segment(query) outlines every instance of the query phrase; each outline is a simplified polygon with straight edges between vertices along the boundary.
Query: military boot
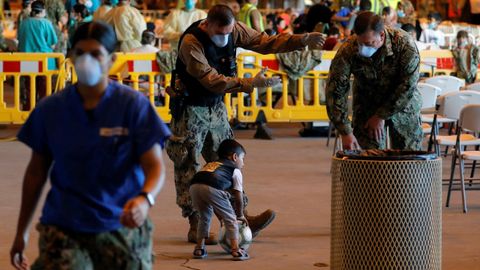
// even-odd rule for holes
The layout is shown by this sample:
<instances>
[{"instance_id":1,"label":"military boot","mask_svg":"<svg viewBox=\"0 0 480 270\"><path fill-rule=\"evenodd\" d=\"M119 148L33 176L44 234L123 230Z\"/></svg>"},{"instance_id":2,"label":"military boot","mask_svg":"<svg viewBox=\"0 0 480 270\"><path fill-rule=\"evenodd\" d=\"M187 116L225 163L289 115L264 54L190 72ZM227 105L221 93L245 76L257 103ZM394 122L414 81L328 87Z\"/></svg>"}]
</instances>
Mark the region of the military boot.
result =
<instances>
[{"instance_id":1,"label":"military boot","mask_svg":"<svg viewBox=\"0 0 480 270\"><path fill-rule=\"evenodd\" d=\"M269 209L256 216L249 216L245 210L245 213L244 213L247 220L250 228L252 232L252 237L254 238L258 235L260 231L267 227L275 218L275 213L273 210Z\"/></svg>"},{"instance_id":2,"label":"military boot","mask_svg":"<svg viewBox=\"0 0 480 270\"><path fill-rule=\"evenodd\" d=\"M199 218L197 214L193 214L188 217L190 226L187 237L189 242L193 243L197 243L197 239L196 234L197 236L197 230L198 222ZM218 240L215 234L210 232L209 237L205 240L205 244L208 245L214 245L218 244Z\"/></svg>"}]
</instances>

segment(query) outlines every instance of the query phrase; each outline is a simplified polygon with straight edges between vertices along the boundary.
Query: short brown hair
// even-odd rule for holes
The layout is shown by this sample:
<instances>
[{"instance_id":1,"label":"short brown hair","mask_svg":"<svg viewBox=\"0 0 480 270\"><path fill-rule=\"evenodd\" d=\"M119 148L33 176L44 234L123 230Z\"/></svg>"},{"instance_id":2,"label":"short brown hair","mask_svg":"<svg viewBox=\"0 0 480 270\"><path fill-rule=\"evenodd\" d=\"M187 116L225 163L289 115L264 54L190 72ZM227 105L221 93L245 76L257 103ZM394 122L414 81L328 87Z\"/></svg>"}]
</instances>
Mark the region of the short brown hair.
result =
<instances>
[{"instance_id":1,"label":"short brown hair","mask_svg":"<svg viewBox=\"0 0 480 270\"><path fill-rule=\"evenodd\" d=\"M468 39L469 37L468 32L467 32L464 30L460 30L459 32L458 30L457 37L456 35L457 40L461 38L465 38Z\"/></svg>"},{"instance_id":2,"label":"short brown hair","mask_svg":"<svg viewBox=\"0 0 480 270\"><path fill-rule=\"evenodd\" d=\"M384 31L384 23L382 18L372 12L368 11L363 11L362 13L361 11L355 21L354 27L354 31L357 35L361 35L369 31L374 31L375 33L379 33L383 31Z\"/></svg>"},{"instance_id":3,"label":"short brown hair","mask_svg":"<svg viewBox=\"0 0 480 270\"><path fill-rule=\"evenodd\" d=\"M225 26L229 25L233 23L235 19L235 17L232 10L228 6L219 4L212 7L209 11L207 16L207 20L209 23L216 24L220 26Z\"/></svg>"}]
</instances>

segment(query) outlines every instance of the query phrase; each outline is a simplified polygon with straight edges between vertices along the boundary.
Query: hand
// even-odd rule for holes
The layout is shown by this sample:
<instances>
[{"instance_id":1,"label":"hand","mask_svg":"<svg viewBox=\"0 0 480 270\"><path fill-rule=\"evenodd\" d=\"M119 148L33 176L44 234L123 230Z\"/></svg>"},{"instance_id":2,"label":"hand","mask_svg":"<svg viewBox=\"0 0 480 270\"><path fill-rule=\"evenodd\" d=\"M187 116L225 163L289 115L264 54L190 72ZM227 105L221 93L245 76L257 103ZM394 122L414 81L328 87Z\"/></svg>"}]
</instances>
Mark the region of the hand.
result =
<instances>
[{"instance_id":1,"label":"hand","mask_svg":"<svg viewBox=\"0 0 480 270\"><path fill-rule=\"evenodd\" d=\"M25 270L29 269L29 265L28 260L24 254L23 253L26 246L26 242L27 242L24 237L20 236L17 235L10 251L11 263L15 268L21 270Z\"/></svg>"},{"instance_id":2,"label":"hand","mask_svg":"<svg viewBox=\"0 0 480 270\"><path fill-rule=\"evenodd\" d=\"M361 148L355 136L351 133L347 135L342 135L342 141L343 149L346 150L360 150Z\"/></svg>"},{"instance_id":3,"label":"hand","mask_svg":"<svg viewBox=\"0 0 480 270\"><path fill-rule=\"evenodd\" d=\"M378 142L380 142L384 137L384 123L385 121L379 117L375 115L372 115L367 122L364 127L365 128L367 129L369 137L372 139L374 139Z\"/></svg>"},{"instance_id":4,"label":"hand","mask_svg":"<svg viewBox=\"0 0 480 270\"><path fill-rule=\"evenodd\" d=\"M306 35L304 42L305 45L312 49L321 48L322 48L325 42L326 38L325 34L320 33L316 32L312 32L307 34Z\"/></svg>"},{"instance_id":5,"label":"hand","mask_svg":"<svg viewBox=\"0 0 480 270\"><path fill-rule=\"evenodd\" d=\"M147 218L149 207L150 207L145 197L141 196L137 196L126 203L120 220L123 225L129 228L135 228L141 226Z\"/></svg>"},{"instance_id":6,"label":"hand","mask_svg":"<svg viewBox=\"0 0 480 270\"><path fill-rule=\"evenodd\" d=\"M281 78L277 77L275 77L269 78L265 77L265 73L268 69L267 67L263 67L260 72L257 73L253 79L252 84L255 87L269 87L274 86L280 83L281 83Z\"/></svg>"},{"instance_id":7,"label":"hand","mask_svg":"<svg viewBox=\"0 0 480 270\"><path fill-rule=\"evenodd\" d=\"M247 226L249 225L247 219L246 220L245 216L239 216L241 217L237 217L237 221L240 221Z\"/></svg>"}]
</instances>

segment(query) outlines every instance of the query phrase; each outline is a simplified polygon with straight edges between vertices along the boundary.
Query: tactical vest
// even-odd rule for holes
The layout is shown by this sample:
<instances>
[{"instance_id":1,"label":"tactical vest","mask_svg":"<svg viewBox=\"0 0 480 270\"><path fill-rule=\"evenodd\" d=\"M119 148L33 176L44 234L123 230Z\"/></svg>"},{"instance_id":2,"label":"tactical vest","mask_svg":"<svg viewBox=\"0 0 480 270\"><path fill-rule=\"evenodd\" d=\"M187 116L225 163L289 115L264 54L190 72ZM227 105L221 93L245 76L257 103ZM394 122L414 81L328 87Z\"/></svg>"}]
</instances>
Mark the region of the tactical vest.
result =
<instances>
[{"instance_id":1,"label":"tactical vest","mask_svg":"<svg viewBox=\"0 0 480 270\"><path fill-rule=\"evenodd\" d=\"M219 161L207 163L200 171L196 173L191 182L191 184L205 184L214 188L221 190L227 190L232 188L233 182L232 177L235 169L235 165L232 161L224 159Z\"/></svg>"},{"instance_id":2,"label":"tactical vest","mask_svg":"<svg viewBox=\"0 0 480 270\"><path fill-rule=\"evenodd\" d=\"M236 77L236 53L232 34L229 35L228 44L222 48L217 47L211 40L207 33L206 33L199 28L201 20L192 24L181 36L179 42L179 50L185 34L193 34L202 45L204 49L205 57L208 60L208 64L218 72L218 73L228 77ZM187 105L207 107L211 107L223 101L224 93L220 94L210 91L201 84L200 82L187 72L186 64L178 57L176 61L176 71L182 83L186 86L185 101Z\"/></svg>"}]
</instances>

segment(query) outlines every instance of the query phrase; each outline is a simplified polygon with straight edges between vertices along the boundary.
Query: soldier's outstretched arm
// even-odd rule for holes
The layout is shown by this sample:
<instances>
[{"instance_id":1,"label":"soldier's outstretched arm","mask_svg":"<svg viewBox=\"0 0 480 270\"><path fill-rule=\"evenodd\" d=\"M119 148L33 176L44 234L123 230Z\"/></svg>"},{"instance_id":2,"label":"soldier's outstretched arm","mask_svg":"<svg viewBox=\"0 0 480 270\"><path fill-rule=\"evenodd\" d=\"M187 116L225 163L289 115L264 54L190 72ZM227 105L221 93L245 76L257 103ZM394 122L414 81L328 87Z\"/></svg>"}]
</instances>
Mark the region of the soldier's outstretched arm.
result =
<instances>
[{"instance_id":1,"label":"soldier's outstretched arm","mask_svg":"<svg viewBox=\"0 0 480 270\"><path fill-rule=\"evenodd\" d=\"M399 41L404 43L400 52L399 63L400 69L397 79L399 83L393 91L394 92L390 99L385 101L383 105L377 110L376 115L384 119L388 119L393 115L405 108L414 96L419 78L420 56L412 38L407 39L402 39Z\"/></svg>"}]
</instances>

